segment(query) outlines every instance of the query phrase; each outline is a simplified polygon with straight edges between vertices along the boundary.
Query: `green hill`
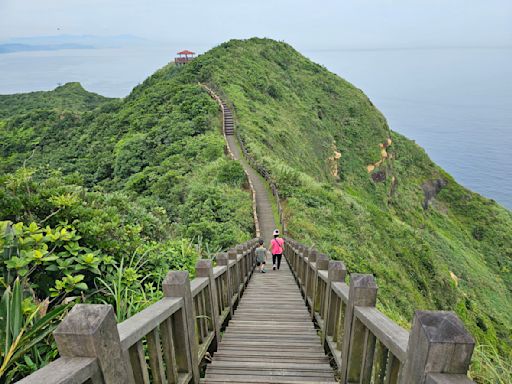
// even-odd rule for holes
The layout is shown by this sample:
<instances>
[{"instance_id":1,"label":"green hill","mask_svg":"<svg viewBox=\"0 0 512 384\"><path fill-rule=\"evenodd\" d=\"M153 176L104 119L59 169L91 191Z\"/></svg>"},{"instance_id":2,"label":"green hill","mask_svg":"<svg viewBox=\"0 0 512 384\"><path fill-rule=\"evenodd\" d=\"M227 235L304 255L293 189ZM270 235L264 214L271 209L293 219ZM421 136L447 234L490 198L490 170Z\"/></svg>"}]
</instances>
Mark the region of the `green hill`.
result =
<instances>
[{"instance_id":1,"label":"green hill","mask_svg":"<svg viewBox=\"0 0 512 384\"><path fill-rule=\"evenodd\" d=\"M86 91L80 83L74 82L59 86L52 91L39 91L35 92L10 95L0 95L0 119L31 111L35 109L48 109L65 110L86 111L94 108L110 100L110 99L97 94Z\"/></svg>"},{"instance_id":2,"label":"green hill","mask_svg":"<svg viewBox=\"0 0 512 384\"><path fill-rule=\"evenodd\" d=\"M414 309L426 308L455 310L481 343L498 346L503 355L512 357L512 214L495 202L463 188L452 177L431 161L423 149L407 138L390 130L384 118L362 91L303 56L286 44L264 39L226 42L202 56L184 69L180 77L209 83L233 103L242 139L253 156L271 171L283 196L289 231L292 237L307 241L333 258L344 260L350 271L375 274L379 285L379 307L402 323L411 319Z\"/></svg>"},{"instance_id":3,"label":"green hill","mask_svg":"<svg viewBox=\"0 0 512 384\"><path fill-rule=\"evenodd\" d=\"M251 203L241 166L225 157L217 105L197 83L206 82L233 104L240 136L253 156L273 174L282 196L290 235L347 264L349 272L374 273L379 285L379 308L406 327L415 309L454 309L481 343L497 347L503 357L512 357L512 214L494 202L464 188L437 166L417 144L388 128L386 120L362 91L299 54L289 45L262 38L223 43L180 69L170 65L156 72L123 100L108 100L88 93L75 83L49 92L0 97L0 220L44 223L54 227L64 222L73 225L82 238L79 244L101 255L112 255L118 264L124 256L155 244L152 263L189 267L196 252L176 252L176 241L189 238L213 251L250 238L252 229ZM47 294L34 272L41 299ZM101 272L112 273L107 264L100 264ZM153 274L150 280L158 284L160 276ZM95 275L86 275L91 283Z\"/></svg>"}]
</instances>

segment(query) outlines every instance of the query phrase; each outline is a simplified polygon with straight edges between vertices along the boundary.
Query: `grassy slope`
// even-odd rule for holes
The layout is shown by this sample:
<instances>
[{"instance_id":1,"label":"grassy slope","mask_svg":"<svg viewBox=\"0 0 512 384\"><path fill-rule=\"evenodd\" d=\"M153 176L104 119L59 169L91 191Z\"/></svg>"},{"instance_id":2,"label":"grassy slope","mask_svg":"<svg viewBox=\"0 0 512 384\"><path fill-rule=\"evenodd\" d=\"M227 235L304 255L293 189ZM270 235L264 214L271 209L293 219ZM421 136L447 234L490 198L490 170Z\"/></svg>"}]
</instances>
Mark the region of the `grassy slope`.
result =
<instances>
[{"instance_id":1,"label":"grassy slope","mask_svg":"<svg viewBox=\"0 0 512 384\"><path fill-rule=\"evenodd\" d=\"M271 169L286 200L286 208L291 236L314 245L334 258L344 260L351 271L374 273L377 277L380 289L379 304L389 315L405 324L410 320L415 309L454 309L463 319L472 333L482 342L498 345L504 354L510 354L512 321L512 214L494 202L465 189L431 161L421 148L398 133L390 132L384 117L359 89L302 56L286 44L264 39L253 39L245 41L232 41L223 44L195 60L187 69L189 79L211 82L234 103L241 134L250 151ZM387 151L395 157L379 168L389 174L385 183L373 183L365 166L380 159L380 144L389 137L394 141ZM448 185L439 194L428 211L422 209L423 195L421 183L439 178L447 179ZM333 155L335 149L342 154L338 162L340 178L330 176L328 158ZM392 174L398 181L396 193L390 194ZM458 287L450 276L450 270L459 278Z\"/></svg>"}]
</instances>

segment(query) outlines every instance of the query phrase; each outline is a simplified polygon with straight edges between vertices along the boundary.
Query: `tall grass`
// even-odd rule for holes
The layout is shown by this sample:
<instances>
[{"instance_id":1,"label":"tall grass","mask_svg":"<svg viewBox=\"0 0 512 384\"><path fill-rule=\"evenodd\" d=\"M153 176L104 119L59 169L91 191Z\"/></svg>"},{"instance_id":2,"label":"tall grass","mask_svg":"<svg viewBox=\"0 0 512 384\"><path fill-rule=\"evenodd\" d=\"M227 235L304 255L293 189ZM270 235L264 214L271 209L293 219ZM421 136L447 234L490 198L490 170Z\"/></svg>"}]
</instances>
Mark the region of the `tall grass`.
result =
<instances>
[{"instance_id":1,"label":"tall grass","mask_svg":"<svg viewBox=\"0 0 512 384\"><path fill-rule=\"evenodd\" d=\"M512 384L512 360L502 357L494 346L481 344L476 347L474 353L470 372L471 378L480 384Z\"/></svg>"}]
</instances>

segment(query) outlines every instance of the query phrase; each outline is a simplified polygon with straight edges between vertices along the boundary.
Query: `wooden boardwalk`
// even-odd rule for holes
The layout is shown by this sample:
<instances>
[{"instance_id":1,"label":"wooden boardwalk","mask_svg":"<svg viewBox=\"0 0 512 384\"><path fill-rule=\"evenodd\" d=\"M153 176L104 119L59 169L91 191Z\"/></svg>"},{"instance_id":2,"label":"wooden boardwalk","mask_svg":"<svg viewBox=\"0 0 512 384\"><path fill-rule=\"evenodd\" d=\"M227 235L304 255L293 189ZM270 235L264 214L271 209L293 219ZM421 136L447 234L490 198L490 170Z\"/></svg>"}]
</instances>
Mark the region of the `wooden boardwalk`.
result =
<instances>
[{"instance_id":1,"label":"wooden boardwalk","mask_svg":"<svg viewBox=\"0 0 512 384\"><path fill-rule=\"evenodd\" d=\"M225 332L219 347L206 371L206 376L201 383L336 383L333 372L309 313L288 265L284 259L279 271L268 270L266 274L258 273L254 274Z\"/></svg>"}]
</instances>

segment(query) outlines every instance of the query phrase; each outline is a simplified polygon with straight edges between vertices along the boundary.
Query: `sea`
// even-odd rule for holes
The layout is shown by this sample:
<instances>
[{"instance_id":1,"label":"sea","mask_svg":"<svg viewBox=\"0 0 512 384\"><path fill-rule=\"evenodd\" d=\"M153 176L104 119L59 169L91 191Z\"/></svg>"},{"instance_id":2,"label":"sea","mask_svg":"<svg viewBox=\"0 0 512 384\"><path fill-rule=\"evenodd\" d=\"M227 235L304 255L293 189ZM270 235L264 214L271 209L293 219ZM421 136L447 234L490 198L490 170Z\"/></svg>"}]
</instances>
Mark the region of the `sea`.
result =
<instances>
[{"instance_id":1,"label":"sea","mask_svg":"<svg viewBox=\"0 0 512 384\"><path fill-rule=\"evenodd\" d=\"M430 157L466 187L496 201L512 210L512 48L466 47L427 48L412 49L359 49L299 50L311 59L344 78L365 92L387 119L391 128L415 141L426 150ZM60 84L78 80L87 90L111 97L123 97L153 72L173 59L179 47L163 46L20 52L0 55L0 94L7 94L52 89Z\"/></svg>"}]
</instances>

